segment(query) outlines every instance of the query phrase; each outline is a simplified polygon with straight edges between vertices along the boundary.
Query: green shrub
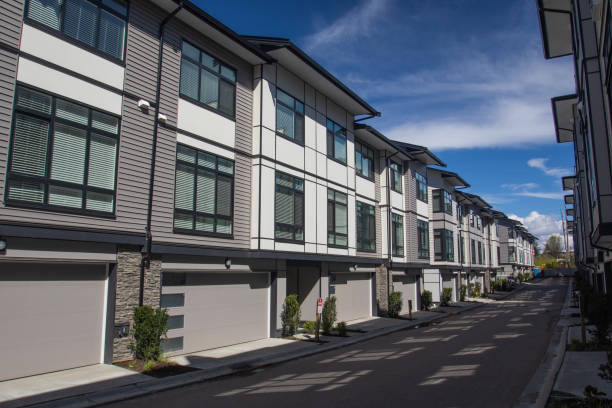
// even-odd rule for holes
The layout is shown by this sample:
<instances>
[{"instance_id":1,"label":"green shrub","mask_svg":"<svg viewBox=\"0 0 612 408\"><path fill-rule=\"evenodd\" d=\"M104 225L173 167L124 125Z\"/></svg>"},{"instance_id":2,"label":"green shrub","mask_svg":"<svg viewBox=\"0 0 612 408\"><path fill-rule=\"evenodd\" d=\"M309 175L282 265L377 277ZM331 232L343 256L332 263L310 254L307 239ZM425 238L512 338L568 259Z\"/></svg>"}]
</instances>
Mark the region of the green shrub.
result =
<instances>
[{"instance_id":1,"label":"green shrub","mask_svg":"<svg viewBox=\"0 0 612 408\"><path fill-rule=\"evenodd\" d=\"M336 328L338 332L339 336L344 337L348 336L347 335L347 327L345 322L342 322L338 323Z\"/></svg>"},{"instance_id":2,"label":"green shrub","mask_svg":"<svg viewBox=\"0 0 612 408\"><path fill-rule=\"evenodd\" d=\"M329 334L332 329L335 322L337 318L336 301L336 296L331 296L326 299L323 306L322 315L322 330L324 334Z\"/></svg>"},{"instance_id":3,"label":"green shrub","mask_svg":"<svg viewBox=\"0 0 612 408\"><path fill-rule=\"evenodd\" d=\"M476 282L474 285L474 289L473 294L475 297L480 297L481 295L481 284L480 282Z\"/></svg>"},{"instance_id":4,"label":"green shrub","mask_svg":"<svg viewBox=\"0 0 612 408\"><path fill-rule=\"evenodd\" d=\"M303 329L308 333L313 334L315 331L315 322L313 321L306 321L303 325Z\"/></svg>"},{"instance_id":5,"label":"green shrub","mask_svg":"<svg viewBox=\"0 0 612 408\"><path fill-rule=\"evenodd\" d=\"M450 303L452 299L452 295L453 291L452 288L443 288L440 305L443 306L448 306Z\"/></svg>"},{"instance_id":6,"label":"green shrub","mask_svg":"<svg viewBox=\"0 0 612 408\"><path fill-rule=\"evenodd\" d=\"M388 312L389 316L393 318L397 318L399 315L401 311L402 307L402 293L400 292L392 292L389 296L389 303Z\"/></svg>"},{"instance_id":7,"label":"green shrub","mask_svg":"<svg viewBox=\"0 0 612 408\"><path fill-rule=\"evenodd\" d=\"M429 310L433 303L432 293L428 290L424 290L421 296L421 304L423 309L427 311Z\"/></svg>"},{"instance_id":8,"label":"green shrub","mask_svg":"<svg viewBox=\"0 0 612 408\"><path fill-rule=\"evenodd\" d=\"M139 306L134 309L134 341L129 345L135 359L146 361L158 361L162 355L161 340L166 334L168 330L167 326L168 314L165 309L154 309L149 306Z\"/></svg>"},{"instance_id":9,"label":"green shrub","mask_svg":"<svg viewBox=\"0 0 612 408\"><path fill-rule=\"evenodd\" d=\"M284 301L283 308L281 314L281 318L282 330L283 336L290 336L294 335L298 326L300 320L301 314L300 305L296 294L292 294L287 296Z\"/></svg>"},{"instance_id":10,"label":"green shrub","mask_svg":"<svg viewBox=\"0 0 612 408\"><path fill-rule=\"evenodd\" d=\"M460 301L465 301L467 289L467 286L465 285L461 285L460 288Z\"/></svg>"}]
</instances>

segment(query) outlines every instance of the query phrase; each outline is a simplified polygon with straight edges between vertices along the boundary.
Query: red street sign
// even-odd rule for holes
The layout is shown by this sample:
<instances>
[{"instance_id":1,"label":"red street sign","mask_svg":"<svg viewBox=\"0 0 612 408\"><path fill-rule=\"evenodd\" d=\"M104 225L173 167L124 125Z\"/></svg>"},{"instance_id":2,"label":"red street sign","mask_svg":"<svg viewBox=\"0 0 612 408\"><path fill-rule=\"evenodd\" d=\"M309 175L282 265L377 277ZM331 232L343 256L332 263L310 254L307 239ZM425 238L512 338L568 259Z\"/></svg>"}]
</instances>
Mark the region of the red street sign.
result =
<instances>
[{"instance_id":1,"label":"red street sign","mask_svg":"<svg viewBox=\"0 0 612 408\"><path fill-rule=\"evenodd\" d=\"M323 304L323 300L322 298L318 298L317 303L317 314L321 314L322 312Z\"/></svg>"}]
</instances>

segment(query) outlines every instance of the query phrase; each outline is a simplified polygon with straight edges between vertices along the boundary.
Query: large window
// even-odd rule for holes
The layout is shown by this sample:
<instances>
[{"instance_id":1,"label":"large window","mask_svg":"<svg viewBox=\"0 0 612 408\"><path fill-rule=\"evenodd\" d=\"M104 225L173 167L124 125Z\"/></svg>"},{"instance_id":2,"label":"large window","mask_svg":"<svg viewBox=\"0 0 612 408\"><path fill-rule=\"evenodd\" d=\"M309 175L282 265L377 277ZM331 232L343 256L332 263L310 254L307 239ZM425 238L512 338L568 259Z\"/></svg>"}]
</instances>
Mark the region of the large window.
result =
<instances>
[{"instance_id":1,"label":"large window","mask_svg":"<svg viewBox=\"0 0 612 408\"><path fill-rule=\"evenodd\" d=\"M417 220L418 247L418 259L428 259L430 255L429 248L429 223L425 221L421 220Z\"/></svg>"},{"instance_id":2,"label":"large window","mask_svg":"<svg viewBox=\"0 0 612 408\"><path fill-rule=\"evenodd\" d=\"M482 265L483 263L483 257L482 242L478 241L478 264Z\"/></svg>"},{"instance_id":3,"label":"large window","mask_svg":"<svg viewBox=\"0 0 612 408\"><path fill-rule=\"evenodd\" d=\"M433 191L433 212L444 212L452 216L452 194L445 190L439 189Z\"/></svg>"},{"instance_id":4,"label":"large window","mask_svg":"<svg viewBox=\"0 0 612 408\"><path fill-rule=\"evenodd\" d=\"M403 257L404 255L404 235L403 216L393 213L392 216L392 230L393 234L392 245L392 256Z\"/></svg>"},{"instance_id":5,"label":"large window","mask_svg":"<svg viewBox=\"0 0 612 408\"><path fill-rule=\"evenodd\" d=\"M175 207L174 228L179 232L187 232L208 235L230 236L232 232L234 165L233 161L220 157L179 144L177 148L176 178L175 185Z\"/></svg>"},{"instance_id":6,"label":"large window","mask_svg":"<svg viewBox=\"0 0 612 408\"><path fill-rule=\"evenodd\" d=\"M416 173L415 175L416 181L416 191L417 199L426 203L428 202L427 180L425 176L421 175L420 173Z\"/></svg>"},{"instance_id":7,"label":"large window","mask_svg":"<svg viewBox=\"0 0 612 408\"><path fill-rule=\"evenodd\" d=\"M6 203L10 205L41 207L104 215L111 215L114 211L117 152L119 129L119 118L101 112L64 99L21 86L17 86L15 98L10 156L7 179Z\"/></svg>"},{"instance_id":8,"label":"large window","mask_svg":"<svg viewBox=\"0 0 612 408\"><path fill-rule=\"evenodd\" d=\"M180 95L201 105L233 118L235 113L236 70L222 63L217 59L205 52L198 49L187 42L183 41L180 77Z\"/></svg>"},{"instance_id":9,"label":"large window","mask_svg":"<svg viewBox=\"0 0 612 408\"><path fill-rule=\"evenodd\" d=\"M399 193L402 193L402 179L401 175L402 171L401 169L401 165L392 161L391 160L389 168L390 170L390 175L391 189Z\"/></svg>"},{"instance_id":10,"label":"large window","mask_svg":"<svg viewBox=\"0 0 612 408\"><path fill-rule=\"evenodd\" d=\"M329 119L327 119L327 153L328 157L332 158L344 164L347 162L347 142L346 129Z\"/></svg>"},{"instance_id":11,"label":"large window","mask_svg":"<svg viewBox=\"0 0 612 408\"><path fill-rule=\"evenodd\" d=\"M304 131L305 127L304 114L304 104L281 90L277 88L276 107L276 132L281 135L293 140L298 143L302 144L304 139Z\"/></svg>"},{"instance_id":12,"label":"large window","mask_svg":"<svg viewBox=\"0 0 612 408\"><path fill-rule=\"evenodd\" d=\"M275 238L281 240L300 241L304 240L304 180L280 172L276 172L275 203Z\"/></svg>"},{"instance_id":13,"label":"large window","mask_svg":"<svg viewBox=\"0 0 612 408\"><path fill-rule=\"evenodd\" d=\"M336 191L332 189L328 189L328 203L327 207L328 229L328 245L343 247L348 247L348 222L347 199L347 194Z\"/></svg>"},{"instance_id":14,"label":"large window","mask_svg":"<svg viewBox=\"0 0 612 408\"><path fill-rule=\"evenodd\" d=\"M367 251L372 252L376 250L376 240L375 207L371 205L360 202L356 202L357 229L357 249L361 251Z\"/></svg>"},{"instance_id":15,"label":"large window","mask_svg":"<svg viewBox=\"0 0 612 408\"><path fill-rule=\"evenodd\" d=\"M60 32L72 40L90 47L103 54L122 61L124 57L126 30L127 4L121 0L27 0L26 19L46 28Z\"/></svg>"},{"instance_id":16,"label":"large window","mask_svg":"<svg viewBox=\"0 0 612 408\"><path fill-rule=\"evenodd\" d=\"M356 170L357 174L368 179L373 180L374 178L374 154L372 149L361 143L356 141L355 144L355 162Z\"/></svg>"},{"instance_id":17,"label":"large window","mask_svg":"<svg viewBox=\"0 0 612 408\"><path fill-rule=\"evenodd\" d=\"M511 246L509 246L508 249L508 261L510 262L514 262L516 261L515 252L515 248Z\"/></svg>"},{"instance_id":18,"label":"large window","mask_svg":"<svg viewBox=\"0 0 612 408\"><path fill-rule=\"evenodd\" d=\"M476 264L476 259L477 261L476 254L476 241L472 239L471 242L471 262L472 264Z\"/></svg>"},{"instance_id":19,"label":"large window","mask_svg":"<svg viewBox=\"0 0 612 408\"><path fill-rule=\"evenodd\" d=\"M454 245L453 232L445 229L434 229L434 253L436 261L447 261L451 262L454 261Z\"/></svg>"},{"instance_id":20,"label":"large window","mask_svg":"<svg viewBox=\"0 0 612 408\"><path fill-rule=\"evenodd\" d=\"M460 238L459 240L460 258L460 263L465 263L465 238Z\"/></svg>"},{"instance_id":21,"label":"large window","mask_svg":"<svg viewBox=\"0 0 612 408\"><path fill-rule=\"evenodd\" d=\"M459 225L463 225L463 208L461 205L457 205L457 220L458 218Z\"/></svg>"}]
</instances>

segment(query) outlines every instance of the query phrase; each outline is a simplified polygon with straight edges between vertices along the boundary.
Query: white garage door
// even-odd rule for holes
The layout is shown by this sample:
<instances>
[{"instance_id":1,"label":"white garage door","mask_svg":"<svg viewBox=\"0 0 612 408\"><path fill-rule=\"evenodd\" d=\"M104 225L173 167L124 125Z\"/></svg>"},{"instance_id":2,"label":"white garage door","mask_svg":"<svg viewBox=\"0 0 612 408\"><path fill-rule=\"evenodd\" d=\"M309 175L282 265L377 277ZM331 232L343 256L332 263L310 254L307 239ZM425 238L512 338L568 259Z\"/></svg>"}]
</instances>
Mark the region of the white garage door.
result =
<instances>
[{"instance_id":1,"label":"white garage door","mask_svg":"<svg viewBox=\"0 0 612 408\"><path fill-rule=\"evenodd\" d=\"M416 298L416 276L402 275L394 275L393 278L393 290L402 293L402 309L400 313L405 314L409 312L409 306L408 304L409 300L412 300L412 308L413 312L416 311L418 306Z\"/></svg>"},{"instance_id":2,"label":"white garage door","mask_svg":"<svg viewBox=\"0 0 612 408\"><path fill-rule=\"evenodd\" d=\"M0 263L0 324L2 325L0 339L0 380L15 378L100 363L103 333L106 266L76 265Z\"/></svg>"},{"instance_id":3,"label":"white garage door","mask_svg":"<svg viewBox=\"0 0 612 408\"><path fill-rule=\"evenodd\" d=\"M334 273L332 281L330 281L330 289L335 290L335 294L337 298L337 322L347 321L371 316L371 277L369 273Z\"/></svg>"},{"instance_id":4,"label":"white garage door","mask_svg":"<svg viewBox=\"0 0 612 408\"><path fill-rule=\"evenodd\" d=\"M166 352L174 354L183 354L260 339L268 337L268 311L269 275L264 273L175 273L164 272L161 306L167 308L171 316L169 323L168 341L165 345Z\"/></svg>"}]
</instances>

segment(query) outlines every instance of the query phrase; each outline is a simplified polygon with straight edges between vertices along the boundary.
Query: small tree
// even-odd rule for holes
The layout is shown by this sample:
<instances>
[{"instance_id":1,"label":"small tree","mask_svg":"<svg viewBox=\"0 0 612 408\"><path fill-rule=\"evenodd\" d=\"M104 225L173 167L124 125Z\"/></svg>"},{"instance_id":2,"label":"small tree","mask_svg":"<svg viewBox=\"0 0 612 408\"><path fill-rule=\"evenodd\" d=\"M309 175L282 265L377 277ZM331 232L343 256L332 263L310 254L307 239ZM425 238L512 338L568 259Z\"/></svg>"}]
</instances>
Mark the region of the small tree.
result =
<instances>
[{"instance_id":1,"label":"small tree","mask_svg":"<svg viewBox=\"0 0 612 408\"><path fill-rule=\"evenodd\" d=\"M149 306L139 306L134 309L134 340L130 345L134 358L147 362L152 361L158 361L161 357L162 353L161 342L168 330L167 326L168 314L165 309L154 309Z\"/></svg>"},{"instance_id":2,"label":"small tree","mask_svg":"<svg viewBox=\"0 0 612 408\"><path fill-rule=\"evenodd\" d=\"M428 290L424 290L421 296L421 304L424 310L428 311L431 306L432 306L433 302L432 293Z\"/></svg>"},{"instance_id":3,"label":"small tree","mask_svg":"<svg viewBox=\"0 0 612 408\"><path fill-rule=\"evenodd\" d=\"M290 336L294 335L298 326L300 320L301 314L300 305L296 294L292 294L287 296L284 301L282 310L281 315L281 322L282 326L283 336Z\"/></svg>"},{"instance_id":4,"label":"small tree","mask_svg":"<svg viewBox=\"0 0 612 408\"><path fill-rule=\"evenodd\" d=\"M452 288L443 288L440 305L443 306L448 306L450 303L452 299Z\"/></svg>"},{"instance_id":5,"label":"small tree","mask_svg":"<svg viewBox=\"0 0 612 408\"><path fill-rule=\"evenodd\" d=\"M467 290L467 286L463 284L462 284L460 288L460 301L465 301Z\"/></svg>"},{"instance_id":6,"label":"small tree","mask_svg":"<svg viewBox=\"0 0 612 408\"><path fill-rule=\"evenodd\" d=\"M400 292L392 292L389 296L389 306L388 310L389 316L394 318L398 317L402 309L402 293Z\"/></svg>"},{"instance_id":7,"label":"small tree","mask_svg":"<svg viewBox=\"0 0 612 408\"><path fill-rule=\"evenodd\" d=\"M323 306L322 315L322 330L325 335L330 333L337 318L336 301L336 296L331 296L326 299Z\"/></svg>"},{"instance_id":8,"label":"small tree","mask_svg":"<svg viewBox=\"0 0 612 408\"><path fill-rule=\"evenodd\" d=\"M554 259L560 258L562 251L561 236L554 234L550 236L545 245L544 254L550 256Z\"/></svg>"}]
</instances>

